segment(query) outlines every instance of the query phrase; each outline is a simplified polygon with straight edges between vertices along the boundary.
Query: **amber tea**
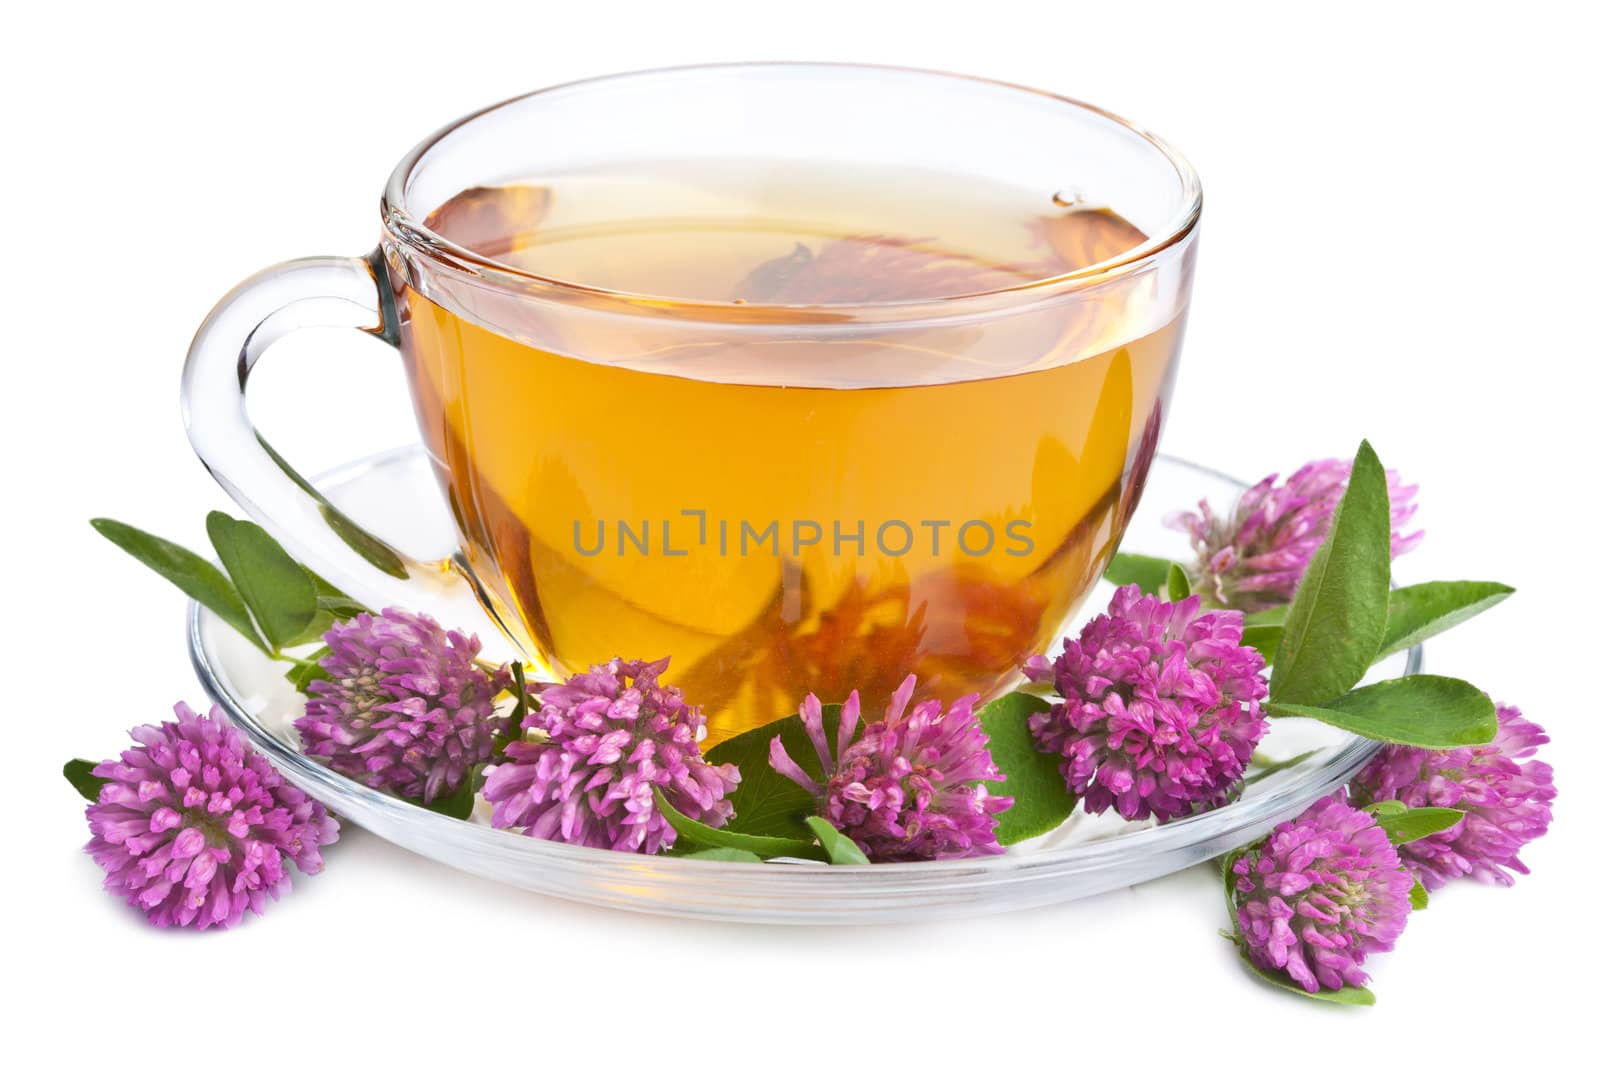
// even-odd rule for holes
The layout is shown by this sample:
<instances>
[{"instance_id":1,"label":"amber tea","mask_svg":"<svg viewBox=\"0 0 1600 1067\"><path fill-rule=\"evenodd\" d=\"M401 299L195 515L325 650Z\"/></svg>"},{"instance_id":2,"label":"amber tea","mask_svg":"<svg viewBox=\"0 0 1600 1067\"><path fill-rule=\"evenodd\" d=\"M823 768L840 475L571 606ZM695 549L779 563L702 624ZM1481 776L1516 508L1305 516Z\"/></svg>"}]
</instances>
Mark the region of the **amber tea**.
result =
<instances>
[{"instance_id":1,"label":"amber tea","mask_svg":"<svg viewBox=\"0 0 1600 1067\"><path fill-rule=\"evenodd\" d=\"M1152 325L1136 287L1097 300L1005 311L1003 294L1123 255L1145 239L1109 205L913 171L794 165L763 170L699 161L560 174L463 192L431 213L428 229L479 255L556 283L551 298L490 326L403 286L398 293L402 340L423 435L461 531L465 560L499 614L553 670L570 671L610 657L673 658L667 677L707 710L712 742L792 712L807 692L834 702L856 687L873 708L911 671L927 695L993 694L1028 654L1044 649L1099 575L1130 514L1149 463L1182 329L1182 316ZM854 327L875 314L904 320L893 329Z\"/></svg>"}]
</instances>

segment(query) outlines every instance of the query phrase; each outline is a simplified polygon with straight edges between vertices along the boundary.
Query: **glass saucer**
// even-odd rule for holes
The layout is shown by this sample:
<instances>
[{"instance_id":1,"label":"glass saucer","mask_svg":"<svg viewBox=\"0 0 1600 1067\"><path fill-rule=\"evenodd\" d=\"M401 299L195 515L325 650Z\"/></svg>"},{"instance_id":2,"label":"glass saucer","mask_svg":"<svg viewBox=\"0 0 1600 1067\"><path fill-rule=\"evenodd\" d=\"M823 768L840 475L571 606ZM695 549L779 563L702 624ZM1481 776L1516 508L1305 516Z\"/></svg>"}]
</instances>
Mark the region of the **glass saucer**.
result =
<instances>
[{"instance_id":1,"label":"glass saucer","mask_svg":"<svg viewBox=\"0 0 1600 1067\"><path fill-rule=\"evenodd\" d=\"M347 820L413 852L466 871L540 893L633 911L734 921L809 924L876 923L983 914L1064 901L1142 882L1203 862L1256 838L1346 781L1376 752L1378 744L1310 720L1275 720L1259 754L1280 764L1304 756L1298 763L1253 772L1239 800L1229 806L1160 826L1077 812L1055 831L1019 845L1000 857L862 867L835 867L799 862L740 864L610 852L532 839L487 827L482 804L470 823L441 816L351 782L302 754L292 725L302 703L280 669L212 614L192 603L187 627L191 658L206 691L286 777ZM418 558L446 558L455 549L451 523L420 448L385 453L335 470L317 480L318 488L347 514ZM1208 497L1217 505L1231 503L1242 483L1186 461L1161 455L1152 468L1141 505L1122 546L1129 551L1181 558L1188 548L1184 536L1162 527L1161 517ZM464 589L440 585L405 605L482 636L488 655L509 654L509 647ZM1421 671L1421 649L1375 667L1372 679ZM1078 621L1104 609L1112 588L1102 581Z\"/></svg>"}]
</instances>

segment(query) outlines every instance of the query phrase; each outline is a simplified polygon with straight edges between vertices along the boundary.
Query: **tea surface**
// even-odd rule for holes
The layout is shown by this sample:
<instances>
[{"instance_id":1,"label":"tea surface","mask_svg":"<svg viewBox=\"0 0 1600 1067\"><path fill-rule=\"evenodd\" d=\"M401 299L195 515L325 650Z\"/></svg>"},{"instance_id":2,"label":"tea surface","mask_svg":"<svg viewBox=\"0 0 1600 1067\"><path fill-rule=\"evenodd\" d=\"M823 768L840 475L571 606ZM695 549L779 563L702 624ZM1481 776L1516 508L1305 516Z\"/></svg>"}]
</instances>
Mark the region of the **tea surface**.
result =
<instances>
[{"instance_id":1,"label":"tea surface","mask_svg":"<svg viewBox=\"0 0 1600 1067\"><path fill-rule=\"evenodd\" d=\"M519 321L489 329L410 289L401 292L402 340L424 437L462 533L465 558L504 617L556 671L574 671L614 656L673 659L666 678L707 710L711 743L792 711L808 691L831 703L857 688L872 713L909 671L927 696L995 691L1026 655L1044 649L1097 578L1122 531L1150 458L1183 322L1140 324L1134 303L1110 301L975 321L943 320L886 331L801 328L749 316L766 305L812 309L927 301L1025 284L1096 263L1139 245L1144 235L1107 209L907 172L843 173L814 168L758 176L740 168L699 165L568 175L460 194L428 219L435 233L534 275L634 296L651 308L698 302L692 316L666 321L608 311L578 294L536 304Z\"/></svg>"}]
</instances>

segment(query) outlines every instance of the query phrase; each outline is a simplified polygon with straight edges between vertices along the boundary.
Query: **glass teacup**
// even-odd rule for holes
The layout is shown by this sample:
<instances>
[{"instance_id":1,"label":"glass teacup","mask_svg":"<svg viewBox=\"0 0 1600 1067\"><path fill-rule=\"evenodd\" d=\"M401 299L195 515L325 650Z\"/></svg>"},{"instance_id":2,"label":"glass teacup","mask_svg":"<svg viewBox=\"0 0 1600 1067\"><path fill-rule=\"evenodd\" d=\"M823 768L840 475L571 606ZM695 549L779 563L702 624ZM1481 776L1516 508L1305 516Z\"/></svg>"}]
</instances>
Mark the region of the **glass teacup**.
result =
<instances>
[{"instance_id":1,"label":"glass teacup","mask_svg":"<svg viewBox=\"0 0 1600 1067\"><path fill-rule=\"evenodd\" d=\"M807 692L833 702L858 689L871 710L910 672L926 696L992 695L1012 683L1019 663L1051 642L1105 567L1139 498L1172 387L1191 283L1201 194L1191 168L1158 138L1090 106L1014 86L924 71L841 65L765 63L635 73L550 88L481 111L435 134L403 159L384 192L382 244L369 257L300 260L259 274L228 296L198 333L185 374L185 408L196 452L239 502L332 582L373 605L408 602L402 577L427 571L325 506L257 435L244 415L243 388L260 352L285 330L304 325L353 325L395 343L405 364L423 438L458 529L460 550L452 562L539 670L556 675L614 657L673 660L667 678L707 711L712 742L792 712Z\"/></svg>"}]
</instances>

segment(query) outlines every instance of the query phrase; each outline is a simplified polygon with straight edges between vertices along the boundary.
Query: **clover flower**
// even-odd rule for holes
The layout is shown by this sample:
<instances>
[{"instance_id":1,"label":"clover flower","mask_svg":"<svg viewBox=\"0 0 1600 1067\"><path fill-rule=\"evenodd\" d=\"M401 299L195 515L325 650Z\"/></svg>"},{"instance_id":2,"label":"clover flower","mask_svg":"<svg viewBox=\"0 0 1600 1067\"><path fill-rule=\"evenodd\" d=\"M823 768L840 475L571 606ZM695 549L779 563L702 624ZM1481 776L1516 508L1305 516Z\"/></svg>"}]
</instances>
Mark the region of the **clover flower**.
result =
<instances>
[{"instance_id":1,"label":"clover flower","mask_svg":"<svg viewBox=\"0 0 1600 1067\"><path fill-rule=\"evenodd\" d=\"M1267 693L1262 655L1253 648L1241 645L1242 617L1238 611L1202 611L1198 595L1173 604L1142 593L1132 585L1117 589L1107 613L1093 618L1053 661L1034 656L1023 668L1031 680L1052 682L1061 700L1029 718L1029 726L1039 750L1062 756L1061 774L1088 811L1098 813L1114 807L1127 820L1154 816L1160 823L1221 804L1238 783L1267 727L1261 704Z\"/></svg>"},{"instance_id":2,"label":"clover flower","mask_svg":"<svg viewBox=\"0 0 1600 1067\"><path fill-rule=\"evenodd\" d=\"M679 689L657 683L669 663L613 660L556 684L529 688L536 702L521 726L534 737L507 745L506 761L491 769L483 793L492 806L492 826L518 829L527 836L613 850L654 853L675 843L676 832L656 805L654 789L658 787L675 810L706 824L720 827L733 815L728 797L741 778L734 764L708 765L699 746L706 720L698 707L686 703Z\"/></svg>"},{"instance_id":3,"label":"clover flower","mask_svg":"<svg viewBox=\"0 0 1600 1067\"><path fill-rule=\"evenodd\" d=\"M1411 910L1412 876L1402 865L1395 847L1370 813L1352 808L1340 792L1320 799L1298 818L1279 824L1262 844L1238 856L1231 870L1235 877L1233 900L1239 935L1252 962L1262 970L1283 972L1309 993L1365 985L1369 976L1359 968L1370 953L1392 950Z\"/></svg>"},{"instance_id":4,"label":"clover flower","mask_svg":"<svg viewBox=\"0 0 1600 1067\"><path fill-rule=\"evenodd\" d=\"M476 663L481 641L458 631L447 631L430 617L390 607L378 615L363 613L333 626L323 637L330 653L318 662L328 678L311 682L304 715L295 723L309 754L325 758L332 769L377 790L428 803L456 791L473 768L491 758L496 727L495 698L509 683L504 671L490 672Z\"/></svg>"},{"instance_id":5,"label":"clover flower","mask_svg":"<svg viewBox=\"0 0 1600 1067\"><path fill-rule=\"evenodd\" d=\"M1515 706L1496 704L1499 730L1490 744L1439 751L1388 745L1357 775L1352 788L1364 802L1398 799L1409 807L1431 806L1461 808L1467 813L1454 827L1400 846L1401 858L1431 891L1451 879L1469 875L1486 882L1509 885L1514 881L1510 870L1525 874L1530 870L1520 859L1520 848L1547 832L1555 791L1550 765L1531 757L1548 739L1541 727L1527 720Z\"/></svg>"},{"instance_id":6,"label":"clover flower","mask_svg":"<svg viewBox=\"0 0 1600 1067\"><path fill-rule=\"evenodd\" d=\"M92 772L106 782L86 813L92 837L85 849L105 872L105 888L141 910L153 926L233 927L247 910L257 913L291 886L285 860L307 875L322 870L321 848L338 840L338 824L321 805L285 780L215 709L203 717L181 702L175 706L177 721L139 727L129 732L136 744L117 759L100 762Z\"/></svg>"},{"instance_id":7,"label":"clover flower","mask_svg":"<svg viewBox=\"0 0 1600 1067\"><path fill-rule=\"evenodd\" d=\"M826 734L821 703L814 694L804 699L798 714L819 759L822 780L813 779L787 752L780 736L770 742L769 761L774 770L802 786L816 798L818 814L849 837L872 862L947 859L998 854L1004 850L996 839L996 817L1012 806L1013 798L989 795L985 783L1005 780L992 759L976 710L977 693L957 700L946 710L938 700L925 700L907 711L917 678L908 675L891 698L883 720L868 724L856 739L860 716L860 695L853 691L842 707L838 732L831 746Z\"/></svg>"},{"instance_id":8,"label":"clover flower","mask_svg":"<svg viewBox=\"0 0 1600 1067\"><path fill-rule=\"evenodd\" d=\"M1216 514L1207 500L1200 501L1197 512L1176 513L1165 520L1168 527L1187 532L1198 559L1189 568L1195 587L1219 604L1251 613L1290 602L1310 559L1327 536L1333 516L1348 483L1352 466L1349 460L1327 459L1306 464L1278 485L1275 473L1246 490L1227 517ZM1423 537L1422 531L1406 532L1402 529L1415 514L1417 487L1403 484L1397 472L1386 472L1391 512L1391 553L1397 557L1415 547Z\"/></svg>"}]
</instances>

